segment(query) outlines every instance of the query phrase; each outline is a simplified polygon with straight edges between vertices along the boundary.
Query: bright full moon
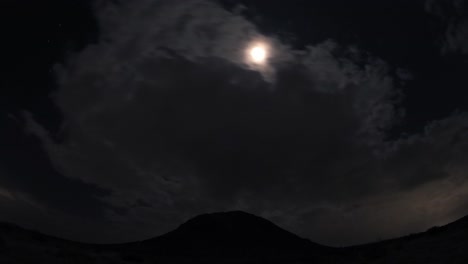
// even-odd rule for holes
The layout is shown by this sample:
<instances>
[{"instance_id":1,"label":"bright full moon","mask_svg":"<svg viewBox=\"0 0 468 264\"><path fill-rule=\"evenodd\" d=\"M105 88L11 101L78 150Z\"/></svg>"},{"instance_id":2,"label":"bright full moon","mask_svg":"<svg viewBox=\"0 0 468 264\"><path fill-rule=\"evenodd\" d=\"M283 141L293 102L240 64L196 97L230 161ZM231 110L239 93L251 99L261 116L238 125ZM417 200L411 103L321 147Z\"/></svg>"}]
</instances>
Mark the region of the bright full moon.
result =
<instances>
[{"instance_id":1,"label":"bright full moon","mask_svg":"<svg viewBox=\"0 0 468 264\"><path fill-rule=\"evenodd\" d=\"M250 49L250 54L251 60L255 63L260 64L264 62L267 56L267 53L265 48L260 46L256 46Z\"/></svg>"}]
</instances>

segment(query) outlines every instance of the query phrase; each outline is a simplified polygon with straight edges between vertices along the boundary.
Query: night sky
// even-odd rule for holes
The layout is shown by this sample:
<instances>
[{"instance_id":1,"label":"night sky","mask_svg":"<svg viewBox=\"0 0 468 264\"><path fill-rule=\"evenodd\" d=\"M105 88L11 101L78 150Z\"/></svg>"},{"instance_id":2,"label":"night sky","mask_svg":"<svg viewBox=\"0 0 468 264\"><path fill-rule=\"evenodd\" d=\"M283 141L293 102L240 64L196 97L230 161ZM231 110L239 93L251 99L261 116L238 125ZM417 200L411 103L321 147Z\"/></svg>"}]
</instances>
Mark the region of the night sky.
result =
<instances>
[{"instance_id":1,"label":"night sky","mask_svg":"<svg viewBox=\"0 0 468 264\"><path fill-rule=\"evenodd\" d=\"M442 225L468 214L468 4L461 0L292 0L288 1L244 0L157 0L33 1L5 0L0 3L2 50L0 88L0 219L68 239L97 243L114 243L144 239L168 232L195 215L215 211L243 210L266 218L294 233L325 245L342 246L371 242L422 231L436 225ZM250 48L260 45L266 54L262 61L251 60Z\"/></svg>"}]
</instances>

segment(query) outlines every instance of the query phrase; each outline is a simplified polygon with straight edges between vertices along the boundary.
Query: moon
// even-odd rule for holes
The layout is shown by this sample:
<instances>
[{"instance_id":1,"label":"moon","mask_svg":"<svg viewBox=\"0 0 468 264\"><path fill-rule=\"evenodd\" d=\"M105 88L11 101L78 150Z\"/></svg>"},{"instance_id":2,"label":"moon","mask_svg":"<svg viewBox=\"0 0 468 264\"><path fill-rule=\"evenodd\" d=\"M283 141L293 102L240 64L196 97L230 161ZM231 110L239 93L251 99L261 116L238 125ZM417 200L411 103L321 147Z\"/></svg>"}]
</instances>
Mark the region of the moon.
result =
<instances>
[{"instance_id":1,"label":"moon","mask_svg":"<svg viewBox=\"0 0 468 264\"><path fill-rule=\"evenodd\" d=\"M260 46L253 46L255 47L251 48L250 53L251 60L255 63L260 63L258 64L264 63L265 60L267 56L267 52L265 48Z\"/></svg>"},{"instance_id":2,"label":"moon","mask_svg":"<svg viewBox=\"0 0 468 264\"><path fill-rule=\"evenodd\" d=\"M248 63L253 66L265 66L270 56L270 47L268 43L264 41L253 41L247 46L246 51L246 58Z\"/></svg>"}]
</instances>

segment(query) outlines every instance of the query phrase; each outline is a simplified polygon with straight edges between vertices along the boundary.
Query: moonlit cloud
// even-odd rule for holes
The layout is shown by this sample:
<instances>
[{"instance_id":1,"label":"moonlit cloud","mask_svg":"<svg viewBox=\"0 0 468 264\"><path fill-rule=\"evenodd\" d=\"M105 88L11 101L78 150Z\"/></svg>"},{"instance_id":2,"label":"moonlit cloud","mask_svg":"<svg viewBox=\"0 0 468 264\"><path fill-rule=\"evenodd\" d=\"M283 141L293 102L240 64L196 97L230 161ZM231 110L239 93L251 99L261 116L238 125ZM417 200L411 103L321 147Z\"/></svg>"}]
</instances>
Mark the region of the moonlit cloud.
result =
<instances>
[{"instance_id":1,"label":"moonlit cloud","mask_svg":"<svg viewBox=\"0 0 468 264\"><path fill-rule=\"evenodd\" d=\"M451 190L460 195L466 195L463 160L468 156L468 149L461 139L468 122L464 114L434 122L423 134L386 141L386 133L400 117L398 90L390 67L386 62L330 40L301 50L295 50L274 37L261 35L254 24L210 1L161 1L139 0L100 6L96 10L102 34L98 42L71 56L63 65L57 66L59 89L53 97L64 117L62 142L55 141L32 116L27 116L28 128L40 139L55 168L70 180L78 180L87 186L98 186L111 191L99 199L114 208L106 212L120 227L122 240L166 232L182 221L196 214L211 211L241 209L270 218L277 223L313 240L329 244L371 241L380 227L378 221L403 214L405 219L379 230L384 238L399 235L413 228L450 220L441 215L460 216L464 205L458 196L443 196L442 191ZM251 63L251 51L261 45L266 52L263 63ZM439 209L430 215L424 210L434 205ZM427 199L432 193L441 200Z\"/></svg>"}]
</instances>

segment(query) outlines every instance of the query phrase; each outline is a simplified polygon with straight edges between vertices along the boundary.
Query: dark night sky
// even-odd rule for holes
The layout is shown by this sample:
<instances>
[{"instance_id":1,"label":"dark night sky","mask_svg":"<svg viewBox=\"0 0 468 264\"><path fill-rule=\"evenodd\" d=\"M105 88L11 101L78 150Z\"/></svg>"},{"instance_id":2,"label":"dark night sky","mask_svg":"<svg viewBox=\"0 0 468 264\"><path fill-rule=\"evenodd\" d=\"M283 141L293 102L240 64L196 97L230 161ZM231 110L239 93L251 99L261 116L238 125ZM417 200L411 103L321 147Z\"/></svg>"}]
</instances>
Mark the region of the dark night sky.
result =
<instances>
[{"instance_id":1,"label":"dark night sky","mask_svg":"<svg viewBox=\"0 0 468 264\"><path fill-rule=\"evenodd\" d=\"M201 213L230 210L243 210L262 216L295 233L326 245L351 245L408 234L450 222L468 213L468 6L459 0L376 1L366 0L217 1L199 0L63 1L56 0L28 1L1 1L2 67L0 105L0 219L69 239L91 242L121 242L147 238L165 233L189 218ZM253 65L246 61L244 54L248 46L258 41L269 46L270 56L264 65Z\"/></svg>"}]
</instances>

